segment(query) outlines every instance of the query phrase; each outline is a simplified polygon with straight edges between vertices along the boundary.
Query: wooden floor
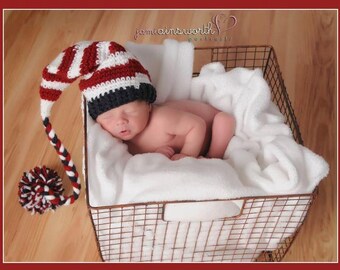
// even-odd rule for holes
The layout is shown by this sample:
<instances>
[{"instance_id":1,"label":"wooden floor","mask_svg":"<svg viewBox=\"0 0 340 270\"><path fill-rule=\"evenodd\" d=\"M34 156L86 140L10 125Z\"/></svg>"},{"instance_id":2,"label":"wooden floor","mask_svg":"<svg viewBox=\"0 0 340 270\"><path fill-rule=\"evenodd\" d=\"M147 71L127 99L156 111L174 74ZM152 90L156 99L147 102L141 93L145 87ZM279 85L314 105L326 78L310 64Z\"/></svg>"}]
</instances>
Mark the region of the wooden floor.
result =
<instances>
[{"instance_id":1,"label":"wooden floor","mask_svg":"<svg viewBox=\"0 0 340 270\"><path fill-rule=\"evenodd\" d=\"M4 115L4 260L9 262L20 261L101 261L86 203L84 189L77 203L69 207L63 207L54 213L48 213L41 216L31 216L18 205L17 188L18 182L23 172L37 165L44 164L57 170L63 179L67 180L55 151L50 145L43 130L40 118L38 89L40 84L42 70L62 50L80 40L112 40L122 44L129 40L134 40L136 29L167 27L180 28L197 28L210 21L214 14L234 15L237 19L237 26L219 35L209 36L207 40L200 40L200 36L189 36L198 39L193 41L196 46L209 46L271 44L275 48L281 69L300 127L305 145L313 151L324 157L330 163L330 175L321 182L319 195L293 245L286 256L284 261L337 261L337 128L337 68L336 64L337 54L337 12L328 10L320 11L215 11L211 10L205 11L190 10L182 11L116 11L112 11L5 11L4 16ZM58 134L72 155L74 161L80 169L82 164L83 129L78 87L75 83L54 106L51 120ZM179 40L187 40L188 36L140 35L136 42L147 43L160 43L166 38L175 38ZM221 30L226 30L228 22L221 22Z\"/></svg>"}]
</instances>

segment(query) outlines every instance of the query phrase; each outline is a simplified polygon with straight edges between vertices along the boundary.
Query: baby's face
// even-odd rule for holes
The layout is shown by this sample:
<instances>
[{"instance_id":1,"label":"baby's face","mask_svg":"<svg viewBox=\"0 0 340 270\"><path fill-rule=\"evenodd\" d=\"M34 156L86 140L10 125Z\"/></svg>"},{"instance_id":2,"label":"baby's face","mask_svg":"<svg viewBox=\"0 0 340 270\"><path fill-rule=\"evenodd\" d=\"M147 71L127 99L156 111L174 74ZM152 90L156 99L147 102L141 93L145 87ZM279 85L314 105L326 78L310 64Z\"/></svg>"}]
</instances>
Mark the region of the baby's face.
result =
<instances>
[{"instance_id":1,"label":"baby's face","mask_svg":"<svg viewBox=\"0 0 340 270\"><path fill-rule=\"evenodd\" d=\"M150 108L149 104L144 101L135 101L110 110L98 116L96 120L100 125L112 135L117 138L121 139L125 141L130 140L144 130L147 125L149 119L150 113Z\"/></svg>"}]
</instances>

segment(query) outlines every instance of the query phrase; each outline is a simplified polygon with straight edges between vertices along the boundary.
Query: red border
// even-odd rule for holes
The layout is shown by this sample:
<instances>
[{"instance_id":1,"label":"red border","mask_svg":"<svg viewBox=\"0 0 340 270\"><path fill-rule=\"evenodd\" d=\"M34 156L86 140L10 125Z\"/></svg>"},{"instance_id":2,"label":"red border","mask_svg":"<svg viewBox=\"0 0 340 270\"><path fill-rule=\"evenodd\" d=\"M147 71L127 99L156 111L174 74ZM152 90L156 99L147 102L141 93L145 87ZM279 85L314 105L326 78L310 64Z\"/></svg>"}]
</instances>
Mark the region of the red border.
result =
<instances>
[{"instance_id":1,"label":"red border","mask_svg":"<svg viewBox=\"0 0 340 270\"><path fill-rule=\"evenodd\" d=\"M308 8L337 8L339 5L337 0L328 0L320 1L322 0L297 1L287 0L280 2L276 1L264 0L250 1L252 0L238 0L230 1L212 0L199 2L198 0L182 1L168 1L158 2L147 0L140 1L136 0L115 0L112 4L106 0L71 1L63 0L56 1L36 0L29 1L25 0L2 0L1 4L3 8L75 8L150 8L154 9L165 8L299 8L303 9Z\"/></svg>"},{"instance_id":2,"label":"red border","mask_svg":"<svg viewBox=\"0 0 340 270\"><path fill-rule=\"evenodd\" d=\"M326 8L334 8L339 9L339 0L327 0L291 1L277 2L266 0L259 0L255 1L247 0L221 1L213 0L201 2L190 0L189 2L179 1L177 4L172 1L161 2L156 4L149 0L139 1L118 0L114 2L114 6L106 0L76 1L72 1L62 0L50 2L45 0L34 0L30 1L24 0L1 0L1 10L6 9L33 9L37 8L42 9L78 9L103 8L107 9L116 8L143 8L162 9L169 8L173 9L184 8L206 9L221 8L256 8L261 9L265 8L280 9L286 8L299 9ZM89 269L97 268L104 269L112 269L112 267L127 268L153 269L166 268L172 269L177 267L184 268L206 269L207 267L217 269L223 269L231 267L232 269L254 267L260 269L274 269L300 268L305 267L311 270L323 268L332 269L338 269L338 263L318 263L308 264L304 263L294 264L269 263L265 264L208 264L159 264L155 263L151 264L114 264L92 263L76 263L72 264L60 263L56 264L50 263L45 263L41 264L35 263L20 264L16 263L3 263L3 236L1 232L0 240L1 240L0 253L0 269L20 269L24 267L38 269L72 269L76 268ZM0 111L1 121L1 131L2 131L3 107L3 95L1 95ZM1 225L1 231L2 233L3 215L2 207L0 207ZM0 200L2 201L3 197L1 184ZM3 143L3 133L1 132L0 138ZM3 157L1 154L1 168L3 164ZM340 105L340 98L338 93L338 101ZM1 43L1 56L2 54L2 41ZM338 117L338 125L340 125L340 120ZM1 175L3 180L3 173L1 169ZM1 23L3 17L1 11ZM3 150L3 145L1 142L1 149ZM338 153L340 149L340 145L338 145ZM1 26L1 36L3 35ZM338 62L340 57L338 52ZM2 64L0 70L3 71Z\"/></svg>"},{"instance_id":3,"label":"red border","mask_svg":"<svg viewBox=\"0 0 340 270\"><path fill-rule=\"evenodd\" d=\"M15 270L24 268L40 270L53 269L91 269L108 269L112 270L113 268L126 269L145 269L149 270L158 269L172 269L182 268L200 270L205 270L209 268L216 269L221 269L225 270L229 268L233 270L236 269L254 269L269 270L278 269L278 270L290 268L308 268L308 270L331 269L338 269L338 265L334 263L335 264L325 264L321 263L315 264L302 264L266 263L251 263L247 264L223 263L214 264L210 263L202 263L198 264L192 263L145 263L141 264L133 263L124 263L126 264L118 263L110 263L82 264L78 263L70 264L65 263L57 264L45 264L47 263L39 264L28 263L26 264L2 264L0 269L10 269Z\"/></svg>"}]
</instances>

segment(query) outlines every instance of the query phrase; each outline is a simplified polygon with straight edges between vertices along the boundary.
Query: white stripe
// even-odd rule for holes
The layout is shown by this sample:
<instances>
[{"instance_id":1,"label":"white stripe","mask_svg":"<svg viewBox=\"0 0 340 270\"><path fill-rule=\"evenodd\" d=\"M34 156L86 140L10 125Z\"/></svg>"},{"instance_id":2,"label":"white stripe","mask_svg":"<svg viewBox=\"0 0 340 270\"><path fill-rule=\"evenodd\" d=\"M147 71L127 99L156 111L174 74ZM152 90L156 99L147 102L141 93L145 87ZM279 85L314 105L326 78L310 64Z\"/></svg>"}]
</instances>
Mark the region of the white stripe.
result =
<instances>
[{"instance_id":1,"label":"white stripe","mask_svg":"<svg viewBox=\"0 0 340 270\"><path fill-rule=\"evenodd\" d=\"M80 67L83 57L84 53L84 49L85 49L94 43L90 41L83 41L78 43L75 46L76 53L74 57L73 61L68 71L67 76L70 79L76 78L80 76Z\"/></svg>"},{"instance_id":2,"label":"white stripe","mask_svg":"<svg viewBox=\"0 0 340 270\"><path fill-rule=\"evenodd\" d=\"M62 91L67 88L70 84L71 83L66 83L54 81L50 81L43 79L42 80L41 85L42 87L54 90L58 90Z\"/></svg>"},{"instance_id":3,"label":"white stripe","mask_svg":"<svg viewBox=\"0 0 340 270\"><path fill-rule=\"evenodd\" d=\"M66 174L71 177L74 177L75 175L76 174L72 171L66 171Z\"/></svg>"},{"instance_id":4,"label":"white stripe","mask_svg":"<svg viewBox=\"0 0 340 270\"><path fill-rule=\"evenodd\" d=\"M53 195L46 195L44 196L46 200L50 201L55 199L56 197Z\"/></svg>"},{"instance_id":5,"label":"white stripe","mask_svg":"<svg viewBox=\"0 0 340 270\"><path fill-rule=\"evenodd\" d=\"M106 58L105 61L95 70L101 70L105 68L109 68L114 67L120 65L124 65L128 63L129 59L136 59L131 53L127 52L118 52L116 53L111 55ZM91 78L94 73L95 72L92 72L87 74L82 77L83 80L87 80Z\"/></svg>"},{"instance_id":6,"label":"white stripe","mask_svg":"<svg viewBox=\"0 0 340 270\"><path fill-rule=\"evenodd\" d=\"M55 135L55 132L52 128L48 135L52 140Z\"/></svg>"},{"instance_id":7,"label":"white stripe","mask_svg":"<svg viewBox=\"0 0 340 270\"><path fill-rule=\"evenodd\" d=\"M151 84L149 79L147 75L140 73L136 73L136 77L133 77L119 78L115 80L108 81L104 83L88 88L83 91L83 93L87 100L89 100L97 97L101 94L104 94L109 92L109 91L121 88L125 88L129 86L133 86L138 89L139 89L140 83L146 83Z\"/></svg>"},{"instance_id":8,"label":"white stripe","mask_svg":"<svg viewBox=\"0 0 340 270\"><path fill-rule=\"evenodd\" d=\"M60 64L61 64L65 53L63 52L59 54L47 67L48 72L52 74L56 74L58 72Z\"/></svg>"},{"instance_id":9,"label":"white stripe","mask_svg":"<svg viewBox=\"0 0 340 270\"><path fill-rule=\"evenodd\" d=\"M102 41L104 42L99 42L97 45L97 57L96 64L99 65L107 58L110 53L109 46L110 46L110 42L106 41Z\"/></svg>"},{"instance_id":10,"label":"white stripe","mask_svg":"<svg viewBox=\"0 0 340 270\"><path fill-rule=\"evenodd\" d=\"M53 107L54 102L52 101L41 99L40 107L41 109L41 115L42 119L46 119L45 118L50 116L52 105Z\"/></svg>"},{"instance_id":11,"label":"white stripe","mask_svg":"<svg viewBox=\"0 0 340 270\"><path fill-rule=\"evenodd\" d=\"M92 73L89 73L83 76L82 77L83 80L87 80L87 79L91 78L94 72L90 72Z\"/></svg>"},{"instance_id":12,"label":"white stripe","mask_svg":"<svg viewBox=\"0 0 340 270\"><path fill-rule=\"evenodd\" d=\"M128 63L129 59L135 59L135 57L129 52L116 52L116 53L109 56L108 57L98 68L97 70L101 70L107 68L114 67L119 65L123 65Z\"/></svg>"},{"instance_id":13,"label":"white stripe","mask_svg":"<svg viewBox=\"0 0 340 270\"><path fill-rule=\"evenodd\" d=\"M69 197L64 204L66 206L70 205L71 199Z\"/></svg>"}]
</instances>

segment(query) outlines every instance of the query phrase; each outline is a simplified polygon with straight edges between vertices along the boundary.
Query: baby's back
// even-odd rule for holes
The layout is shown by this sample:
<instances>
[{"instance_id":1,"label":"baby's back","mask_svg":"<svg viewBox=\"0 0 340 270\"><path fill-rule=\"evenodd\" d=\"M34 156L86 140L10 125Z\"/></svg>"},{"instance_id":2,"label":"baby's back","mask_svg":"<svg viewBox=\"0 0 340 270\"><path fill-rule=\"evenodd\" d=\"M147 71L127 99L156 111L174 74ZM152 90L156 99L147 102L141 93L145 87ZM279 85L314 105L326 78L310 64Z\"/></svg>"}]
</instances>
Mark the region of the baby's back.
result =
<instances>
[{"instance_id":1,"label":"baby's back","mask_svg":"<svg viewBox=\"0 0 340 270\"><path fill-rule=\"evenodd\" d=\"M207 126L211 126L213 120L215 116L219 111L212 106L208 104L201 102L190 100L175 100L173 101L169 101L162 104L164 106L169 106L169 107L188 112L196 115L202 118L206 121Z\"/></svg>"}]
</instances>

